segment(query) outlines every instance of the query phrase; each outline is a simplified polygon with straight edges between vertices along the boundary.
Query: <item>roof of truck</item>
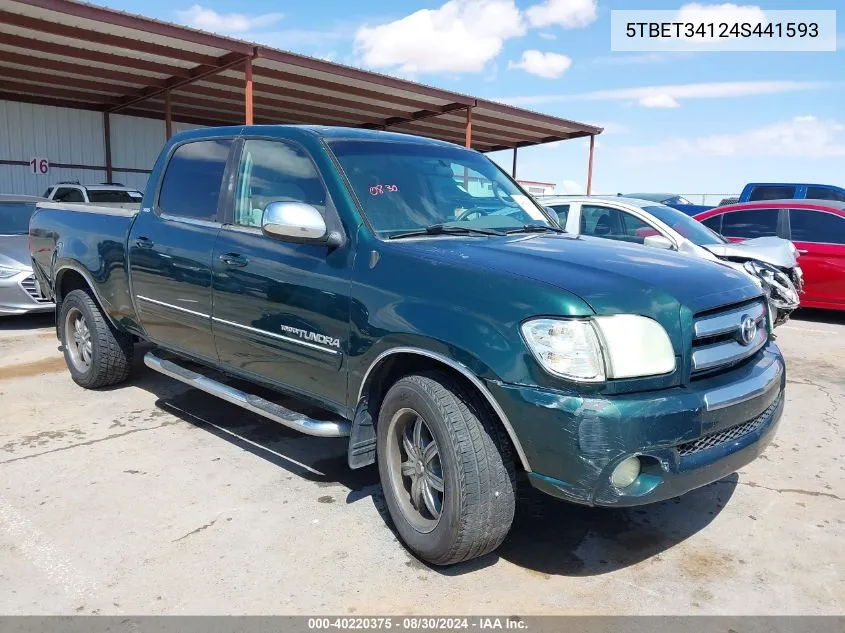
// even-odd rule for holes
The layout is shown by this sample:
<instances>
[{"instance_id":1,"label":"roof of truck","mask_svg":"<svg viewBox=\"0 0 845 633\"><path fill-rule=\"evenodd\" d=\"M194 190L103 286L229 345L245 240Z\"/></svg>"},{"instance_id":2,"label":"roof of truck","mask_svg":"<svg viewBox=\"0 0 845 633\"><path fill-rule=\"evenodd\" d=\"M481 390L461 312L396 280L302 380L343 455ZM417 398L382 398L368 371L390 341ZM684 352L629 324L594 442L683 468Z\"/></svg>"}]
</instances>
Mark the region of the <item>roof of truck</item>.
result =
<instances>
[{"instance_id":1,"label":"roof of truck","mask_svg":"<svg viewBox=\"0 0 845 633\"><path fill-rule=\"evenodd\" d=\"M209 128L199 128L177 133L170 139L178 141L185 139L248 134L265 135L273 136L273 131L286 131L285 137L296 136L296 134L310 135L320 138L338 140L377 140L399 142L411 142L435 146L452 147L461 146L446 141L404 133L339 126L271 124L271 125L225 126Z\"/></svg>"}]
</instances>

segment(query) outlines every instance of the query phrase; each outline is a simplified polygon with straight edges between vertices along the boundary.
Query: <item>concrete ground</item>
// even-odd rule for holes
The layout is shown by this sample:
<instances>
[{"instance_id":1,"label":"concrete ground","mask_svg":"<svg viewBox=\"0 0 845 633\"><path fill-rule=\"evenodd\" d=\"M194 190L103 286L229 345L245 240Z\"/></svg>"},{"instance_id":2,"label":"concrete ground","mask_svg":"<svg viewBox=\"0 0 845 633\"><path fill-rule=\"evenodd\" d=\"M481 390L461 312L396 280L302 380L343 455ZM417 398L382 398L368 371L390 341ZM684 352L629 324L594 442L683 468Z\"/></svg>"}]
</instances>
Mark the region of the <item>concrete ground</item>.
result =
<instances>
[{"instance_id":1,"label":"concrete ground","mask_svg":"<svg viewBox=\"0 0 845 633\"><path fill-rule=\"evenodd\" d=\"M843 422L845 407L845 314L809 313L779 329L779 341L789 361L787 407L778 437L763 457L737 474L670 502L629 510L588 509L537 496L496 555L447 569L428 568L406 552L388 526L375 470L347 471L344 441L304 437L138 366L129 383L106 391L86 391L71 382L47 316L0 319L0 614L509 614L840 614L845 612L845 464Z\"/></svg>"}]
</instances>

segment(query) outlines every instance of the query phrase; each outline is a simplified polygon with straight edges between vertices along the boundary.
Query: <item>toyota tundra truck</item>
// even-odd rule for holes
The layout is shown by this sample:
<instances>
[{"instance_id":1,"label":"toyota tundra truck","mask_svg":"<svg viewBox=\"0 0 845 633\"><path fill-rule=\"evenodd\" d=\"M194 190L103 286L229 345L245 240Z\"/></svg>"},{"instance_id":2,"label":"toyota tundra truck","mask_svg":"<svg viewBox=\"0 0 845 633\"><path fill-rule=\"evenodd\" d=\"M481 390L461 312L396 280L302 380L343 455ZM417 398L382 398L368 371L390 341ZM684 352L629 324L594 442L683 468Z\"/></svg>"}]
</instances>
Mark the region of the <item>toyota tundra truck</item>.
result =
<instances>
[{"instance_id":1,"label":"toyota tundra truck","mask_svg":"<svg viewBox=\"0 0 845 633\"><path fill-rule=\"evenodd\" d=\"M516 482L527 478L536 488L566 501L597 506L636 506L675 497L731 474L755 459L774 436L784 405L785 367L760 289L747 274L729 267L650 248L568 235L526 192L483 154L440 141L393 133L328 127L241 126L196 130L173 136L157 159L139 211L40 202L30 224L30 248L39 285L57 305L57 332L72 380L86 389L102 388L128 379L136 343L143 340L147 367L308 435L348 438L348 464L353 469L377 463L388 511L403 542L424 561L443 566L481 556L500 546L514 517Z\"/></svg>"}]
</instances>

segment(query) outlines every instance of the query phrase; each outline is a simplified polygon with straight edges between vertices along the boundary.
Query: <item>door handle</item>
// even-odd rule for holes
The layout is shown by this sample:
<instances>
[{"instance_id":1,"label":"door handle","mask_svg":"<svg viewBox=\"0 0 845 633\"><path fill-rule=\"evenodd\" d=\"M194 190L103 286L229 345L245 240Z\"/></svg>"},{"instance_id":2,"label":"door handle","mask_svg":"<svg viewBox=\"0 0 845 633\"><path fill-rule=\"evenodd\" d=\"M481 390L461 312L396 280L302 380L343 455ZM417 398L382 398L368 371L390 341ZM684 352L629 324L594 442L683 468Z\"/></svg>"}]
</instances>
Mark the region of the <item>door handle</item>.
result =
<instances>
[{"instance_id":1,"label":"door handle","mask_svg":"<svg viewBox=\"0 0 845 633\"><path fill-rule=\"evenodd\" d=\"M808 252L808 250L806 249L797 249L798 253L801 254L807 254Z\"/></svg>"},{"instance_id":2,"label":"door handle","mask_svg":"<svg viewBox=\"0 0 845 633\"><path fill-rule=\"evenodd\" d=\"M219 260L228 266L237 267L243 267L249 264L249 258L245 256L235 253L227 253L219 256Z\"/></svg>"},{"instance_id":3,"label":"door handle","mask_svg":"<svg viewBox=\"0 0 845 633\"><path fill-rule=\"evenodd\" d=\"M147 237L141 236L135 240L136 247L145 248L151 248L154 246L154 242Z\"/></svg>"}]
</instances>

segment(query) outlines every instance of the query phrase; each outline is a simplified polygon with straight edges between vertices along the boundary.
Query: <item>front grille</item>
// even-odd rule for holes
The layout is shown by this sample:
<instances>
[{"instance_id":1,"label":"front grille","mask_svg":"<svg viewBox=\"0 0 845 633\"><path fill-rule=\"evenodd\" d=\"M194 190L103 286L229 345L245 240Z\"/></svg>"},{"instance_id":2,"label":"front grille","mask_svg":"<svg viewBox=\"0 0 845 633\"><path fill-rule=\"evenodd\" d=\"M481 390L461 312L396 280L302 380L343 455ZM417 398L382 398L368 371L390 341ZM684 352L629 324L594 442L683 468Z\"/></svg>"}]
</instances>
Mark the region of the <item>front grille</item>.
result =
<instances>
[{"instance_id":1,"label":"front grille","mask_svg":"<svg viewBox=\"0 0 845 633\"><path fill-rule=\"evenodd\" d=\"M19 282L21 286L28 295L34 300L39 303L50 303L49 299L42 296L39 291L35 277L32 275Z\"/></svg>"},{"instance_id":2,"label":"front grille","mask_svg":"<svg viewBox=\"0 0 845 633\"><path fill-rule=\"evenodd\" d=\"M772 405L752 420L702 437L690 442L679 445L677 449L681 457L703 451L738 439L761 428L769 418L780 403L780 396Z\"/></svg>"},{"instance_id":3,"label":"front grille","mask_svg":"<svg viewBox=\"0 0 845 633\"><path fill-rule=\"evenodd\" d=\"M764 301L756 300L752 302L727 307L716 311L712 311L696 316L694 323L691 363L691 375L692 379L726 370L752 356L768 342L768 333L766 319L767 310ZM756 331L749 341L743 337L743 323L749 319L753 321Z\"/></svg>"}]
</instances>

